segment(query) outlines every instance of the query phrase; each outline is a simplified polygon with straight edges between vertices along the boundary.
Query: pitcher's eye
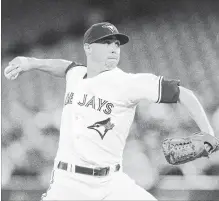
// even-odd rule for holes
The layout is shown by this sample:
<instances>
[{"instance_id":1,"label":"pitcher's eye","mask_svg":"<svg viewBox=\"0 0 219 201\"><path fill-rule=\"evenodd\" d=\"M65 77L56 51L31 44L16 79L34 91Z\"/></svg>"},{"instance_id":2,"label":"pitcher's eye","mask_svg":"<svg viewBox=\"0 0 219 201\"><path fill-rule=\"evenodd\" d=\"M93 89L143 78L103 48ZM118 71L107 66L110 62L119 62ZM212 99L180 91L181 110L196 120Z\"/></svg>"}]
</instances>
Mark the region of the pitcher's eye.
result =
<instances>
[{"instance_id":1,"label":"pitcher's eye","mask_svg":"<svg viewBox=\"0 0 219 201\"><path fill-rule=\"evenodd\" d=\"M115 41L115 43L119 48L120 44L120 41L116 40L118 41Z\"/></svg>"}]
</instances>

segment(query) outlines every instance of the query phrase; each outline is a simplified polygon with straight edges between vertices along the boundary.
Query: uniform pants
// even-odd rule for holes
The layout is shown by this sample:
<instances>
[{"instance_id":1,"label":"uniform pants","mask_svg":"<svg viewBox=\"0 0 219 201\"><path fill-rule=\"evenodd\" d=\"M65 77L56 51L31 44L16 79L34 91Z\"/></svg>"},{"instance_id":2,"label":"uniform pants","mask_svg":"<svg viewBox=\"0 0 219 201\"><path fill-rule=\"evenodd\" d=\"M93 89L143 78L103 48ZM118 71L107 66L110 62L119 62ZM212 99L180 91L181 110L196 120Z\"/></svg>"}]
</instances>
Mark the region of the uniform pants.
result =
<instances>
[{"instance_id":1,"label":"uniform pants","mask_svg":"<svg viewBox=\"0 0 219 201\"><path fill-rule=\"evenodd\" d=\"M42 201L51 200L55 201L62 200L123 200L148 200L152 201L156 200L151 194L136 184L134 180L133 180L121 170L117 172L112 172L108 174L110 175L104 176L95 176L87 175L76 173L68 172L64 170L54 169L52 173L50 185L46 193L42 195Z\"/></svg>"}]
</instances>

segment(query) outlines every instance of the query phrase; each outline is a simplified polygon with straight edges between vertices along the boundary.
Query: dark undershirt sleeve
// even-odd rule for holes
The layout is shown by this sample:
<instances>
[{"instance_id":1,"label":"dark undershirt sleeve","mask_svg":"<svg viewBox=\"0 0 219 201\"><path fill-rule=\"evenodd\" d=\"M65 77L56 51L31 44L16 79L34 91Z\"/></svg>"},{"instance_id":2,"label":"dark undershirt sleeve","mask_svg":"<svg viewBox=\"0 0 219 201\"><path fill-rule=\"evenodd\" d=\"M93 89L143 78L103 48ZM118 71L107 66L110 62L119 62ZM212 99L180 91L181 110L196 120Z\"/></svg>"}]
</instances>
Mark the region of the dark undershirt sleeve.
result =
<instances>
[{"instance_id":1,"label":"dark undershirt sleeve","mask_svg":"<svg viewBox=\"0 0 219 201\"><path fill-rule=\"evenodd\" d=\"M179 90L180 81L178 80L170 80L162 78L161 83L159 85L159 97L157 103L177 103L179 99L180 89Z\"/></svg>"}]
</instances>

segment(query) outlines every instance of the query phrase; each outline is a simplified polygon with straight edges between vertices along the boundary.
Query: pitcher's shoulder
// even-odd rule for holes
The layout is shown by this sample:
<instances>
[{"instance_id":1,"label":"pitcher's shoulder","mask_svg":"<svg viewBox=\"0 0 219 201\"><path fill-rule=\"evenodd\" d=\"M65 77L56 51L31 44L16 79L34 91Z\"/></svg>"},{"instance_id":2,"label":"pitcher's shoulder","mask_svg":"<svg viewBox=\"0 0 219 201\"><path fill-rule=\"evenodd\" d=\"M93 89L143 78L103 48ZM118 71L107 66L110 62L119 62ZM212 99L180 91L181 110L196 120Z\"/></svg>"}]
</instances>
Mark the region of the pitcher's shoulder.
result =
<instances>
[{"instance_id":1,"label":"pitcher's shoulder","mask_svg":"<svg viewBox=\"0 0 219 201\"><path fill-rule=\"evenodd\" d=\"M84 64L73 61L67 68L65 72L67 75L68 71L69 71L76 68L81 70L82 69L86 68L86 66Z\"/></svg>"},{"instance_id":2,"label":"pitcher's shoulder","mask_svg":"<svg viewBox=\"0 0 219 201\"><path fill-rule=\"evenodd\" d=\"M113 74L119 78L122 78L120 79L124 78L124 79L129 77L129 73L124 71L120 68L117 67L113 72Z\"/></svg>"},{"instance_id":3,"label":"pitcher's shoulder","mask_svg":"<svg viewBox=\"0 0 219 201\"><path fill-rule=\"evenodd\" d=\"M80 63L72 62L68 67L66 70L66 76L69 77L69 76L72 77L72 76L75 77L79 76L79 77L83 76L82 77L87 73L87 69L86 65Z\"/></svg>"}]
</instances>

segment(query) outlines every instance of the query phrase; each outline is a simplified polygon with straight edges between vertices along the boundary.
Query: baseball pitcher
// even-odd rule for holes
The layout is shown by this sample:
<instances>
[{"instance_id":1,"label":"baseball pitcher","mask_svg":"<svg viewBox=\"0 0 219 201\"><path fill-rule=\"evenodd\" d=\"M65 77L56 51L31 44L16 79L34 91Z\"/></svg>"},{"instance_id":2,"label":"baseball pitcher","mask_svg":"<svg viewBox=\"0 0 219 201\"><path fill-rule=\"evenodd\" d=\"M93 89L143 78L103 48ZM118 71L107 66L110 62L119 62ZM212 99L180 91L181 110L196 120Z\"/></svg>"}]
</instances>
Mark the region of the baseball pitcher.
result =
<instances>
[{"instance_id":1,"label":"baseball pitcher","mask_svg":"<svg viewBox=\"0 0 219 201\"><path fill-rule=\"evenodd\" d=\"M122 163L122 156L129 130L134 118L135 110L137 105L141 100L146 99L155 103L178 104L185 106L201 130L199 134L208 135L210 140L205 139L198 141L204 149L198 157L205 156L217 150L218 144L203 108L195 96L192 91L181 86L179 80L169 80L161 76L157 76L153 74L141 73L134 74L125 72L117 67L120 57L120 48L129 41L129 36L120 33L115 26L107 22L91 25L84 35L83 45L87 60L86 66L78 63L59 59L41 59L22 57L17 57L10 62L4 73L7 78L12 80L18 77L22 73L34 69L44 71L56 76L66 77L66 90L64 99L63 110L61 121L59 146L54 163L54 167L52 172L50 185L46 193L42 196L42 200L156 200L151 194L139 186L127 175L123 172ZM178 159L171 148L172 140L164 142L164 152L170 162ZM196 156L189 154L187 158L180 159L181 163L185 159L184 161L194 160ZM190 138L191 144L197 150L197 145Z\"/></svg>"}]
</instances>

